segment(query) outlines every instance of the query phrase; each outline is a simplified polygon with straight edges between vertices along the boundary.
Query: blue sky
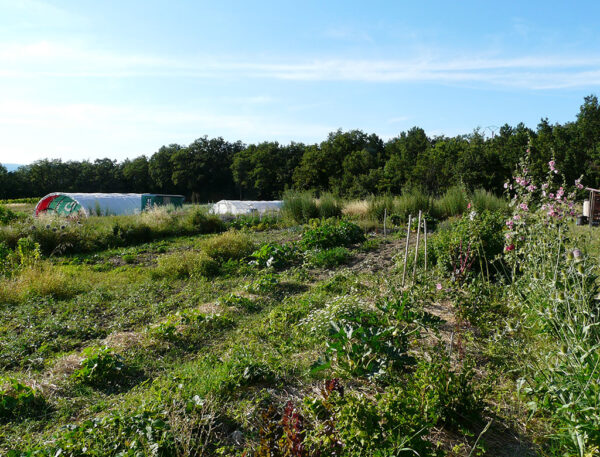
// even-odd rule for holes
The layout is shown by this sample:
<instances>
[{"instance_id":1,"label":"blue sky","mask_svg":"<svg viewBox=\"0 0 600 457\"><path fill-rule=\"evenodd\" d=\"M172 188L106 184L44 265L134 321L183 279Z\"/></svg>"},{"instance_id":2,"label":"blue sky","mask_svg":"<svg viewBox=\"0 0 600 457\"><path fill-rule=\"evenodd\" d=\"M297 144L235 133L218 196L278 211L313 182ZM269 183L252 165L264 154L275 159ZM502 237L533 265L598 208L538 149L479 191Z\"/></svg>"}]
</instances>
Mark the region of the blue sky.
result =
<instances>
[{"instance_id":1,"label":"blue sky","mask_svg":"<svg viewBox=\"0 0 600 457\"><path fill-rule=\"evenodd\" d=\"M250 143L265 140L319 142L332 130L359 128L387 139L416 125L424 128L429 135L471 133L473 129L522 122L534 128L542 117L561 123L574 120L584 96L600 91L600 35L597 24L600 2L517 1L493 2L469 1L268 1L0 0L0 162L26 163L43 158L77 160L107 157L120 160L154 152L164 143L186 144L205 134Z\"/></svg>"}]
</instances>

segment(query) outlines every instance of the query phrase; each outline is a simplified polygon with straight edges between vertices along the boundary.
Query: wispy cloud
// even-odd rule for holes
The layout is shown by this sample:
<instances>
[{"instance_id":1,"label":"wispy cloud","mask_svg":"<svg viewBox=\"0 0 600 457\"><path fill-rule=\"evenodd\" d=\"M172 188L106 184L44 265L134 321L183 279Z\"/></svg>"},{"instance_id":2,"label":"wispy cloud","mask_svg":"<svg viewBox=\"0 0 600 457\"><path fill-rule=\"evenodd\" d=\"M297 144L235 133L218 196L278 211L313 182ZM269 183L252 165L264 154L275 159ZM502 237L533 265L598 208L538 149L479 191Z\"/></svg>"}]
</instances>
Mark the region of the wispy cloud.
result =
<instances>
[{"instance_id":1,"label":"wispy cloud","mask_svg":"<svg viewBox=\"0 0 600 457\"><path fill-rule=\"evenodd\" d=\"M42 41L28 44L0 44L0 77L34 78L39 77L83 78L87 77L106 78L142 77L245 78L255 78L297 81L350 81L376 83L424 82L450 84L480 84L531 89L553 89L596 86L600 84L600 54L580 56L535 55L506 58L471 55L458 58L432 57L407 59L367 60L345 59L320 59L310 60L285 58L278 61L253 61L216 58L208 56L192 56L178 59L169 57L102 51L58 43Z\"/></svg>"},{"instance_id":2,"label":"wispy cloud","mask_svg":"<svg viewBox=\"0 0 600 457\"><path fill-rule=\"evenodd\" d=\"M230 140L240 139L247 142L263 141L267 138L283 142L292 141L309 141L313 138L324 138L336 126L282 119L275 114L271 116L252 114L247 115L219 113L211 110L180 109L162 106L140 107L111 104L46 104L14 100L0 102L0 162L15 162L18 156L21 164L45 157L69 159L79 159L87 157L110 157L120 159L142 154L150 154L165 142L177 142L187 144L202 135L222 136ZM33 136L36 141L23 141Z\"/></svg>"}]
</instances>

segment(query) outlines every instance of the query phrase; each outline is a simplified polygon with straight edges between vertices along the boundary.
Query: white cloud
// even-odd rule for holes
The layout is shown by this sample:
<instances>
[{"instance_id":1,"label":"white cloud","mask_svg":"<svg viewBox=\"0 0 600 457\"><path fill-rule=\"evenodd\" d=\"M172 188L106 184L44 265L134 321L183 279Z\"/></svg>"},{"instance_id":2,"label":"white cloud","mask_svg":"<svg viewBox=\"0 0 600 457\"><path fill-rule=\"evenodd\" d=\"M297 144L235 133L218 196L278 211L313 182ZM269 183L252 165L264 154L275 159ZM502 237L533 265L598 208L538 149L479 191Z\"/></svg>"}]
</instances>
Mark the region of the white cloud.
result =
<instances>
[{"instance_id":1,"label":"white cloud","mask_svg":"<svg viewBox=\"0 0 600 457\"><path fill-rule=\"evenodd\" d=\"M200 56L176 58L88 49L80 46L44 41L25 44L13 43L0 44L0 77L25 78L51 77L70 78L100 77L109 78L138 77L190 77L202 79L215 79L224 77L274 79L294 81L350 81L374 83L396 83L425 82L451 84L469 83L530 89L552 89L595 86L600 84L600 54L584 56L535 55L506 58L473 55L458 58L439 56L429 56L425 58L374 60L340 59L294 60L287 57L278 61L268 61L256 62Z\"/></svg>"}]
</instances>

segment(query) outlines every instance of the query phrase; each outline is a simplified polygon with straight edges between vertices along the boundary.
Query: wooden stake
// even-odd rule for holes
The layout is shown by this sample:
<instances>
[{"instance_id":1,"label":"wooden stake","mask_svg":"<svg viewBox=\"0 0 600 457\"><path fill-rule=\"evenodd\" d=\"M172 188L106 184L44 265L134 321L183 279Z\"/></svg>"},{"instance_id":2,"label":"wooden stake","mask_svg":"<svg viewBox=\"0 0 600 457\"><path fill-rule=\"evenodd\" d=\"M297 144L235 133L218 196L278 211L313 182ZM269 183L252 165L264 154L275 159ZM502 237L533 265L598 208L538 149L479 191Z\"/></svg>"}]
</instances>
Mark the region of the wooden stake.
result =
<instances>
[{"instance_id":1,"label":"wooden stake","mask_svg":"<svg viewBox=\"0 0 600 457\"><path fill-rule=\"evenodd\" d=\"M384 208L384 222L383 220L384 228L384 236L385 238L387 234L386 227L387 211L387 208Z\"/></svg>"},{"instance_id":2,"label":"wooden stake","mask_svg":"<svg viewBox=\"0 0 600 457\"><path fill-rule=\"evenodd\" d=\"M419 211L418 218L416 243L414 260L413 271L413 282L415 281L417 264L418 257L419 241L421 222L422 211Z\"/></svg>"},{"instance_id":3,"label":"wooden stake","mask_svg":"<svg viewBox=\"0 0 600 457\"><path fill-rule=\"evenodd\" d=\"M403 272L402 283L402 287L404 287L405 283L406 270L407 266L407 260L409 247L410 237L410 230L412 219L412 215L409 215L407 229L406 243L405 250L404 263Z\"/></svg>"},{"instance_id":4,"label":"wooden stake","mask_svg":"<svg viewBox=\"0 0 600 457\"><path fill-rule=\"evenodd\" d=\"M424 269L426 274L427 270L427 227L426 220L424 217L423 221L424 229L424 247L425 253L424 264Z\"/></svg>"}]
</instances>

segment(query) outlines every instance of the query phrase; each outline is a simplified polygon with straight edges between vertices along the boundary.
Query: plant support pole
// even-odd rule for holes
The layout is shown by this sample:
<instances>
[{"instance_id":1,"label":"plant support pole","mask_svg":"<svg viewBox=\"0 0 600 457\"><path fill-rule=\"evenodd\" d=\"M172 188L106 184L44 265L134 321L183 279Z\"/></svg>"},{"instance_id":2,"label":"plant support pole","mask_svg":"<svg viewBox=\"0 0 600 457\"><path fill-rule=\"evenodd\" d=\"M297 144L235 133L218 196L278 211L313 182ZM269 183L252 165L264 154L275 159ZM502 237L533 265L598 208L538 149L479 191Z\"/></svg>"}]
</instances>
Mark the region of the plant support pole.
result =
<instances>
[{"instance_id":1,"label":"plant support pole","mask_svg":"<svg viewBox=\"0 0 600 457\"><path fill-rule=\"evenodd\" d=\"M425 255L424 262L424 266L425 274L427 271L427 235L428 237L427 231L427 227L426 220L427 219L423 218L423 223L424 229L423 227L424 233L424 247Z\"/></svg>"},{"instance_id":2,"label":"plant support pole","mask_svg":"<svg viewBox=\"0 0 600 457\"><path fill-rule=\"evenodd\" d=\"M411 228L412 215L409 215L407 227L407 231L406 242L404 260L403 274L402 281L402 287L404 287L405 283L406 270L407 266L407 261L409 248L410 236L410 226Z\"/></svg>"},{"instance_id":3,"label":"plant support pole","mask_svg":"<svg viewBox=\"0 0 600 457\"><path fill-rule=\"evenodd\" d=\"M414 262L413 269L413 283L414 283L416 275L417 262L418 258L419 240L420 235L421 221L422 211L420 210L418 215L417 234L415 252Z\"/></svg>"},{"instance_id":4,"label":"plant support pole","mask_svg":"<svg viewBox=\"0 0 600 457\"><path fill-rule=\"evenodd\" d=\"M387 213L387 208L384 208L384 219L383 223L384 237L388 236L387 235L386 227Z\"/></svg>"}]
</instances>

